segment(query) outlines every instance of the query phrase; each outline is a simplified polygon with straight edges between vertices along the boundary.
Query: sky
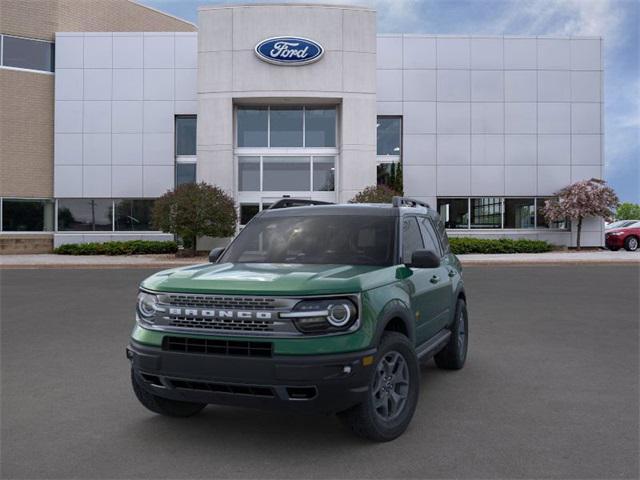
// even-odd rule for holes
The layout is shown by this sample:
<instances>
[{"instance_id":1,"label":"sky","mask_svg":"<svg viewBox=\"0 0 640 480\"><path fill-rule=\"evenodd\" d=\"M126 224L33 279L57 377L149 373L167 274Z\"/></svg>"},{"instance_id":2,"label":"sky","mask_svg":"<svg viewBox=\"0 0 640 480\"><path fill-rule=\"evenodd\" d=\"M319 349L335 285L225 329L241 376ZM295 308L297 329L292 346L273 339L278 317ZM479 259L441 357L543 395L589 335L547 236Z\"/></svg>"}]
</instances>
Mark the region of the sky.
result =
<instances>
[{"instance_id":1,"label":"sky","mask_svg":"<svg viewBox=\"0 0 640 480\"><path fill-rule=\"evenodd\" d=\"M633 0L331 0L322 0L317 3L363 4L377 8L378 33L468 34L473 35L573 35L602 36L604 40L605 84L605 178L616 191L621 201L640 202L640 1ZM197 24L197 6L220 3L253 3L246 0L239 2L207 0L139 0L141 3ZM259 3L271 3L267 0L259 0ZM313 3L313 0L304 0L302 3ZM294 0L288 3L300 3Z\"/></svg>"}]
</instances>

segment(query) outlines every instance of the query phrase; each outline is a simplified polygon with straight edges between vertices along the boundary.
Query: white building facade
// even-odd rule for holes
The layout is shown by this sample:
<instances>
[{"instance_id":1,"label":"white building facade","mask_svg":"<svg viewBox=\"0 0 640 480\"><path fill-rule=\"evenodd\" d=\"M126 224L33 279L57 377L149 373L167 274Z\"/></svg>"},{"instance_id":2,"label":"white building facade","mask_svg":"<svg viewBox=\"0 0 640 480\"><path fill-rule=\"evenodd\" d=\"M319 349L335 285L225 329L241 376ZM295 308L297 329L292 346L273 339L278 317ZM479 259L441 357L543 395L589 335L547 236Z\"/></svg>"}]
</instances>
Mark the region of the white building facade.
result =
<instances>
[{"instance_id":1,"label":"white building facade","mask_svg":"<svg viewBox=\"0 0 640 480\"><path fill-rule=\"evenodd\" d=\"M153 199L183 182L201 181L220 186L235 198L242 223L283 195L345 203L365 187L382 183L403 187L405 195L427 201L443 215L452 235L543 239L566 245L576 244L569 224L549 225L538 212L543 200L576 180L603 177L602 41L598 38L492 37L411 35L376 35L375 11L367 8L313 5L226 5L199 9L198 33L58 33L56 38L55 99L55 244L130 238L170 238L152 230L148 220ZM322 51L316 61L300 64L276 64L257 54L256 46L272 38L309 41ZM593 218L583 225L583 245L602 245L603 223Z\"/></svg>"}]
</instances>

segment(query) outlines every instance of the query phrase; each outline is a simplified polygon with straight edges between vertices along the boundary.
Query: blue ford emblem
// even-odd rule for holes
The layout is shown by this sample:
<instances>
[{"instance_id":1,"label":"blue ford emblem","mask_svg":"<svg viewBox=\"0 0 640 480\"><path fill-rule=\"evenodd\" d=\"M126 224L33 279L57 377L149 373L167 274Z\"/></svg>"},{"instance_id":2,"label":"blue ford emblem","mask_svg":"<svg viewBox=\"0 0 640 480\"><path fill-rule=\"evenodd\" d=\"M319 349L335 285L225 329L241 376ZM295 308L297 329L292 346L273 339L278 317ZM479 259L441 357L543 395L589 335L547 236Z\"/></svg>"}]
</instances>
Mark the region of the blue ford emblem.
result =
<instances>
[{"instance_id":1,"label":"blue ford emblem","mask_svg":"<svg viewBox=\"0 0 640 480\"><path fill-rule=\"evenodd\" d=\"M256 45L255 50L257 56L262 60L273 64L284 65L305 65L317 61L322 57L324 50L322 46L316 42L312 40L300 37L272 37L264 40Z\"/></svg>"}]
</instances>

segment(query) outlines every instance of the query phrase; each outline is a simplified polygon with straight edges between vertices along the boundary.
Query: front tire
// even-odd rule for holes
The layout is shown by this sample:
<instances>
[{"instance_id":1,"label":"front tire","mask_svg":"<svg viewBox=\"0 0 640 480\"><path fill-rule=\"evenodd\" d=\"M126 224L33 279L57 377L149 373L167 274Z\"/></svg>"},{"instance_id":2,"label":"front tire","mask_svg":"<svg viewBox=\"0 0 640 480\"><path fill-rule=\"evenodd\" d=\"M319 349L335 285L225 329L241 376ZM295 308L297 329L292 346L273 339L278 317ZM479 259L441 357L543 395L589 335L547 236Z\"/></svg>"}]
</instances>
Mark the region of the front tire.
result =
<instances>
[{"instance_id":1,"label":"front tire","mask_svg":"<svg viewBox=\"0 0 640 480\"><path fill-rule=\"evenodd\" d=\"M386 332L382 337L371 377L366 401L344 412L338 414L340 420L358 436L377 442L384 442L392 440L401 435L407 428L414 414L419 394L419 366L417 357L413 346L407 337L399 333L393 332Z\"/></svg>"},{"instance_id":2,"label":"front tire","mask_svg":"<svg viewBox=\"0 0 640 480\"><path fill-rule=\"evenodd\" d=\"M447 344L434 358L436 364L438 368L450 370L458 370L464 367L467 355L468 341L468 315L465 301L461 298L457 300L454 322L451 329L451 336Z\"/></svg>"},{"instance_id":3,"label":"front tire","mask_svg":"<svg viewBox=\"0 0 640 480\"><path fill-rule=\"evenodd\" d=\"M624 246L625 250L630 251L635 251L638 249L639 245L639 241L637 237L633 236L630 236L626 238L624 242Z\"/></svg>"},{"instance_id":4,"label":"front tire","mask_svg":"<svg viewBox=\"0 0 640 480\"><path fill-rule=\"evenodd\" d=\"M132 368L131 375L132 387L137 398L144 407L153 412L159 414L172 417L189 417L198 413L206 407L206 404L179 401L163 398L153 394L144 389L140 384L137 376Z\"/></svg>"}]
</instances>

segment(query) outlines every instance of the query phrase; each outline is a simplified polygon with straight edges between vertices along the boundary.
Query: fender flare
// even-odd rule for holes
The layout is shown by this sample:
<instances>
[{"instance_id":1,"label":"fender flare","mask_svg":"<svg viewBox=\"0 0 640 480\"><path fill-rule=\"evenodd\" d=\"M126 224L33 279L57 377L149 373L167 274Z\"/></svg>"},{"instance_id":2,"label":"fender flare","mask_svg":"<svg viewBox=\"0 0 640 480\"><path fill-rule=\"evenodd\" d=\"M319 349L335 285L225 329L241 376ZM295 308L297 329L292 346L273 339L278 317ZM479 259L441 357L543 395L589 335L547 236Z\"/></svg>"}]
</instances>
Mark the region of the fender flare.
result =
<instances>
[{"instance_id":1,"label":"fender flare","mask_svg":"<svg viewBox=\"0 0 640 480\"><path fill-rule=\"evenodd\" d=\"M400 300L395 299L387 303L379 315L373 340L373 347L378 345L387 326L392 320L397 318L401 320L408 335L410 342L415 343L415 320L413 314L408 306Z\"/></svg>"}]
</instances>

